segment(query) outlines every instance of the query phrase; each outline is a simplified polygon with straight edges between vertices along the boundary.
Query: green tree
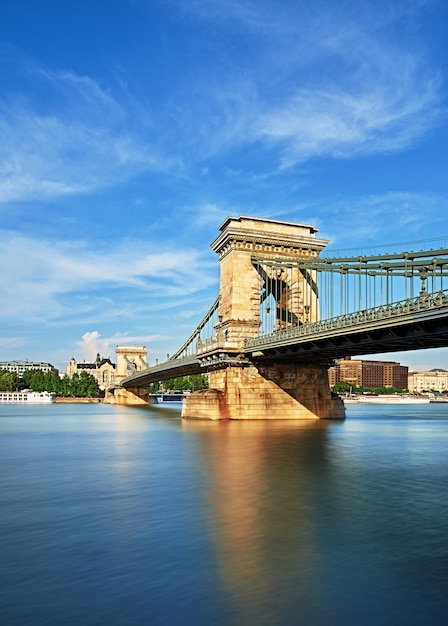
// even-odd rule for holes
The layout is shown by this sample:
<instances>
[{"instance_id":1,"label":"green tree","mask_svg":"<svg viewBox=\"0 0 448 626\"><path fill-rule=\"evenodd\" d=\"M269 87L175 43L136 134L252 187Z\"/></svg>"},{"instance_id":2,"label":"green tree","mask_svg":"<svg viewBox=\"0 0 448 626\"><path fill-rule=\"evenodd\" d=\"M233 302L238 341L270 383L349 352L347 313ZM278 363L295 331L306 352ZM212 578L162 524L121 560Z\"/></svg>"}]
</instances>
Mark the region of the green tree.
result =
<instances>
[{"instance_id":1,"label":"green tree","mask_svg":"<svg viewBox=\"0 0 448 626\"><path fill-rule=\"evenodd\" d=\"M394 387L390 387L383 386L376 388L372 388L370 391L376 395L393 394L401 394L403 391L403 389Z\"/></svg>"},{"instance_id":2,"label":"green tree","mask_svg":"<svg viewBox=\"0 0 448 626\"><path fill-rule=\"evenodd\" d=\"M69 391L69 396L79 397L80 395L80 378L79 374L76 372L71 376L70 380Z\"/></svg>"},{"instance_id":3,"label":"green tree","mask_svg":"<svg viewBox=\"0 0 448 626\"><path fill-rule=\"evenodd\" d=\"M199 374L201 375L196 375L181 377L174 378L163 381L162 380L164 389L169 390L191 391L196 390L208 388L208 377L203 374Z\"/></svg>"},{"instance_id":4,"label":"green tree","mask_svg":"<svg viewBox=\"0 0 448 626\"><path fill-rule=\"evenodd\" d=\"M59 394L60 390L61 382L59 375L53 372L46 372L43 378L44 390L52 393Z\"/></svg>"},{"instance_id":5,"label":"green tree","mask_svg":"<svg viewBox=\"0 0 448 626\"><path fill-rule=\"evenodd\" d=\"M99 389L98 384L94 376L84 371L82 371L79 377L78 397L94 397L98 395Z\"/></svg>"},{"instance_id":6,"label":"green tree","mask_svg":"<svg viewBox=\"0 0 448 626\"><path fill-rule=\"evenodd\" d=\"M29 385L27 388L31 389L32 391L39 392L45 391L44 377L44 373L40 370L33 370L29 379Z\"/></svg>"},{"instance_id":7,"label":"green tree","mask_svg":"<svg viewBox=\"0 0 448 626\"><path fill-rule=\"evenodd\" d=\"M22 378L23 388L31 389L31 379L34 372L33 370L25 370L23 373Z\"/></svg>"},{"instance_id":8,"label":"green tree","mask_svg":"<svg viewBox=\"0 0 448 626\"><path fill-rule=\"evenodd\" d=\"M203 374L198 374L200 375L193 375L188 377L191 386L190 387L191 390L196 390L207 389L209 385L209 381L208 376Z\"/></svg>"},{"instance_id":9,"label":"green tree","mask_svg":"<svg viewBox=\"0 0 448 626\"><path fill-rule=\"evenodd\" d=\"M71 380L65 373L62 379L60 379L58 395L60 395L64 397L67 397L71 395Z\"/></svg>"},{"instance_id":10,"label":"green tree","mask_svg":"<svg viewBox=\"0 0 448 626\"><path fill-rule=\"evenodd\" d=\"M5 370L0 370L0 391L10 392L15 391L19 388L19 378L16 372L12 372Z\"/></svg>"},{"instance_id":11,"label":"green tree","mask_svg":"<svg viewBox=\"0 0 448 626\"><path fill-rule=\"evenodd\" d=\"M362 386L356 386L344 381L340 381L342 382L337 383L332 387L332 391L336 393L363 393L365 388Z\"/></svg>"}]
</instances>

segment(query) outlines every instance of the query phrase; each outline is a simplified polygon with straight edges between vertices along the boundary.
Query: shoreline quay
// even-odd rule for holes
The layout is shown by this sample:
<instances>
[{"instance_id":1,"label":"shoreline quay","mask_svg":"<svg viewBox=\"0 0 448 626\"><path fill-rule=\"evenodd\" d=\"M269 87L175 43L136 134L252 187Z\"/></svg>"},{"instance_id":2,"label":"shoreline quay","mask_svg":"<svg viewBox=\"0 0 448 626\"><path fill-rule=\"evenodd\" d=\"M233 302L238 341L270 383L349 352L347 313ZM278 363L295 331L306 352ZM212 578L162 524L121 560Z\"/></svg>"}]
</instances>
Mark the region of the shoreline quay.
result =
<instances>
[{"instance_id":1,"label":"shoreline quay","mask_svg":"<svg viewBox=\"0 0 448 626\"><path fill-rule=\"evenodd\" d=\"M54 403L59 403L99 403L103 400L101 398L81 397L55 397Z\"/></svg>"}]
</instances>

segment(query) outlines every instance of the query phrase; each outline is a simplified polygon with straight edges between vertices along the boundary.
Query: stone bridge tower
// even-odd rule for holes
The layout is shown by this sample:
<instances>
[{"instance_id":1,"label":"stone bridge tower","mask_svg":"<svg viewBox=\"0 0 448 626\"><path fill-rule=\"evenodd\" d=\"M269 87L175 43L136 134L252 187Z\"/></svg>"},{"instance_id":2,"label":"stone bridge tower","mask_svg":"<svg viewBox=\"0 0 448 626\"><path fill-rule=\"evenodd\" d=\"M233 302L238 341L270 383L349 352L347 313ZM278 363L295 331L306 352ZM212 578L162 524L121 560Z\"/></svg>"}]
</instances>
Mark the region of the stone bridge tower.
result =
<instances>
[{"instance_id":1,"label":"stone bridge tower","mask_svg":"<svg viewBox=\"0 0 448 626\"><path fill-rule=\"evenodd\" d=\"M148 367L146 359L148 350L145 346L135 345L119 345L115 350L117 358L116 365L116 381L119 381L128 376L144 370Z\"/></svg>"},{"instance_id":2,"label":"stone bridge tower","mask_svg":"<svg viewBox=\"0 0 448 626\"><path fill-rule=\"evenodd\" d=\"M217 324L215 328L221 353L233 358L242 352L245 339L258 336L262 322L260 312L262 300L269 296L275 302L276 316L276 328L283 328L289 324L298 325L319 319L317 283L314 272L300 270L296 265L297 260L317 258L329 241L315 237L317 230L313 226L261 218L240 216L227 218L220 228L221 233L210 246L220 258L220 299ZM312 418L341 418L345 414L340 402L331 396L326 365L302 365L291 363L269 363L262 366L250 365L242 359L239 366L237 360L224 369L218 369L210 374L210 390L192 393L184 402L182 416L186 418L235 419L279 418L283 419Z\"/></svg>"},{"instance_id":3,"label":"stone bridge tower","mask_svg":"<svg viewBox=\"0 0 448 626\"><path fill-rule=\"evenodd\" d=\"M118 386L121 380L131 375L144 370L148 367L146 359L148 351L146 346L138 345L121 345L116 347L116 357L115 388L106 393L105 403L129 405L138 404L146 405L154 401L145 388L139 388L125 389Z\"/></svg>"},{"instance_id":4,"label":"stone bridge tower","mask_svg":"<svg viewBox=\"0 0 448 626\"><path fill-rule=\"evenodd\" d=\"M315 238L317 230L312 226L252 217L230 217L220 226L221 234L210 246L220 257L220 290L219 323L215 331L224 334L226 349L239 351L245 339L258 336L261 323L260 308L263 293L274 297L277 313L277 330L289 323L296 325L319 320L318 297L315 274L311 272L304 273L292 265L299 259L316 258L329 241ZM264 261L279 261L276 268Z\"/></svg>"}]
</instances>

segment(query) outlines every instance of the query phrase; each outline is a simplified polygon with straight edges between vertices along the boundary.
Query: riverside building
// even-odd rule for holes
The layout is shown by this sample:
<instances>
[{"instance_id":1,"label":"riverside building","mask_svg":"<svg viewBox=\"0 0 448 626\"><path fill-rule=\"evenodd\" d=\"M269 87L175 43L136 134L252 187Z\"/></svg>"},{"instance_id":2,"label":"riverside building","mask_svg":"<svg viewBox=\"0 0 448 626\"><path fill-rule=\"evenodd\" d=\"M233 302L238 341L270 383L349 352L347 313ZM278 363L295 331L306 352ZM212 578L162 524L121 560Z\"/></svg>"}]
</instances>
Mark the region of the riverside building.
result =
<instances>
[{"instance_id":1,"label":"riverside building","mask_svg":"<svg viewBox=\"0 0 448 626\"><path fill-rule=\"evenodd\" d=\"M409 374L408 381L409 391L416 393L435 391L441 393L448 392L448 371L441 369L433 369L433 370L421 372L413 372Z\"/></svg>"},{"instance_id":2,"label":"riverside building","mask_svg":"<svg viewBox=\"0 0 448 626\"><path fill-rule=\"evenodd\" d=\"M50 372L59 375L59 371L54 366L49 363L43 362L37 362L25 360L25 361L16 360L10 361L0 362L0 370L4 370L16 373L20 379L23 377L23 373L27 371L42 371L44 374Z\"/></svg>"},{"instance_id":3,"label":"riverside building","mask_svg":"<svg viewBox=\"0 0 448 626\"><path fill-rule=\"evenodd\" d=\"M93 363L85 362L78 362L73 358L69 361L66 372L66 374L70 379L74 374L78 374L85 372L93 376L98 383L99 389L103 391L115 382L115 364L108 358L102 358L98 352L96 359Z\"/></svg>"},{"instance_id":4,"label":"riverside building","mask_svg":"<svg viewBox=\"0 0 448 626\"><path fill-rule=\"evenodd\" d=\"M331 388L339 382L344 382L357 387L362 386L368 389L383 387L394 387L400 389L404 389L408 388L408 367L404 366L397 362L365 360L346 358L337 361L335 365L329 368L329 383Z\"/></svg>"},{"instance_id":5,"label":"riverside building","mask_svg":"<svg viewBox=\"0 0 448 626\"><path fill-rule=\"evenodd\" d=\"M147 350L145 346L117 346L115 351L117 359L115 364L108 358L104 358L97 354L96 359L93 363L84 362L78 362L74 357L69 361L66 372L66 375L71 378L75 373L79 374L84 371L93 376L96 380L100 390L104 391L118 383L124 378L132 374L143 370L148 367L146 359L147 355Z\"/></svg>"}]
</instances>

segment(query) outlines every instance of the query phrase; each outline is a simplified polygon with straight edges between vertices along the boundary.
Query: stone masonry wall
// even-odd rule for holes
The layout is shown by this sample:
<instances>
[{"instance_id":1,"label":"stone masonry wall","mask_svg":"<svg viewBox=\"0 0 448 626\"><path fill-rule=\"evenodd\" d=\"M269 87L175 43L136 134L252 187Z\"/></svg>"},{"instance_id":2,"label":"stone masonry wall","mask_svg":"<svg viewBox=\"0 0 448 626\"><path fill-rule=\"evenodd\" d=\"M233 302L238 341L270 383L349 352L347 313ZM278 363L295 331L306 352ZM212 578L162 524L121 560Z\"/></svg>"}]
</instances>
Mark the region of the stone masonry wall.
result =
<instances>
[{"instance_id":1,"label":"stone masonry wall","mask_svg":"<svg viewBox=\"0 0 448 626\"><path fill-rule=\"evenodd\" d=\"M254 366L242 367L232 367L214 372L210 375L210 389L192 393L183 403L182 417L188 419L320 419L342 419L346 416L343 405L339 398L333 398L329 389L327 370L325 366L276 365L263 367L263 376Z\"/></svg>"}]
</instances>

